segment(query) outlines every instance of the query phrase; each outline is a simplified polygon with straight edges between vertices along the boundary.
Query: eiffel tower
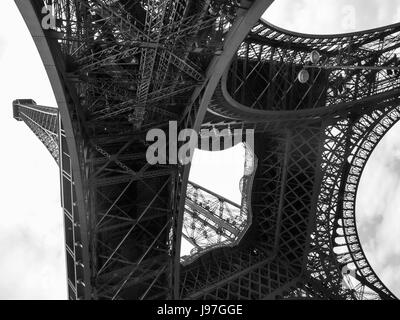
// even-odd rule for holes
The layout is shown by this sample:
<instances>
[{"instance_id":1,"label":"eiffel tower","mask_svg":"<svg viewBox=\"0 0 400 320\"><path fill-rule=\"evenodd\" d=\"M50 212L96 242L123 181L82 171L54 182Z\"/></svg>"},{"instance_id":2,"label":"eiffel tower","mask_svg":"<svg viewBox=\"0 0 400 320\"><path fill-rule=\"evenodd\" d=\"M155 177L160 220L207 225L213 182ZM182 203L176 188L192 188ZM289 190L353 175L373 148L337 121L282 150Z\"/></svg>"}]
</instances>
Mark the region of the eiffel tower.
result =
<instances>
[{"instance_id":1,"label":"eiffel tower","mask_svg":"<svg viewBox=\"0 0 400 320\"><path fill-rule=\"evenodd\" d=\"M366 31L323 36L294 33L273 26L260 18L273 1L261 0L146 0L134 1L90 0L15 0L38 49L55 94L58 108L40 106L28 98L13 101L14 118L25 122L44 144L59 165L65 230L69 299L397 299L375 274L365 255L357 232L355 204L359 181L368 158L382 137L400 118L399 63L400 23ZM168 128L169 121L177 121L179 128L204 129L249 128L255 130L253 155L258 163L253 177L247 181L242 204L236 205L189 180L190 165L172 164L150 165L146 160L146 132L153 128ZM196 242L197 250L185 260L180 253L185 227L193 225L191 240L204 234L205 247ZM222 216L228 206L239 212L240 224ZM218 210L207 204L206 198L220 204ZM215 238L231 239L228 246Z\"/></svg>"}]
</instances>

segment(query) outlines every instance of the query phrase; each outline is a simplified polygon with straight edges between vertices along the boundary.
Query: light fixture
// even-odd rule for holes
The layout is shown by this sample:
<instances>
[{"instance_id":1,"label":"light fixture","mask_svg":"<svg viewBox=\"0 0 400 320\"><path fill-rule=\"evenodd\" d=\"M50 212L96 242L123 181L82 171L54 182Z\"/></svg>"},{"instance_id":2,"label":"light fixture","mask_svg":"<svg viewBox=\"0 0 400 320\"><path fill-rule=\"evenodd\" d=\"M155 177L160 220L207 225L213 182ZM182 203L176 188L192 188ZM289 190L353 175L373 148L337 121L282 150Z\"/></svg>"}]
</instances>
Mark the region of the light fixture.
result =
<instances>
[{"instance_id":1,"label":"light fixture","mask_svg":"<svg viewBox=\"0 0 400 320\"><path fill-rule=\"evenodd\" d=\"M314 65L318 63L321 57L320 53L318 51L314 50L313 50L310 55L310 60Z\"/></svg>"},{"instance_id":2,"label":"light fixture","mask_svg":"<svg viewBox=\"0 0 400 320\"><path fill-rule=\"evenodd\" d=\"M306 69L302 69L298 74L298 81L303 84L304 84L308 81L310 77L309 73Z\"/></svg>"}]
</instances>

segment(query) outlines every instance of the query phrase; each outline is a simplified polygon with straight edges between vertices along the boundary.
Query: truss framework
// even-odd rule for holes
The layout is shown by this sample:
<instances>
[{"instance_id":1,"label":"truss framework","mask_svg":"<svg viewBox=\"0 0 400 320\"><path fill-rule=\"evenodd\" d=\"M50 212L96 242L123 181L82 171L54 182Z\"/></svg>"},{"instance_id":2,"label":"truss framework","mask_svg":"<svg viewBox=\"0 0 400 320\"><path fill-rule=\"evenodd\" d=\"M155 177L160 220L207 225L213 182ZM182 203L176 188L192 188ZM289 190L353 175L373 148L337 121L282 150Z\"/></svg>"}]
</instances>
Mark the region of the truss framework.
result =
<instances>
[{"instance_id":1,"label":"truss framework","mask_svg":"<svg viewBox=\"0 0 400 320\"><path fill-rule=\"evenodd\" d=\"M398 74L385 71L326 69L322 64L313 69L309 83L301 86L296 80L297 73L307 62L309 51L319 50L324 64L348 66L396 66L400 29L399 24L348 35L313 36L290 33L260 21L251 27L245 23L259 19L261 13L272 1L217 1L177 0L163 1L55 0L56 29L42 31L40 25L43 1L16 0L33 35L52 80L67 125L63 127L55 109L35 105L32 101L20 100L14 109L15 119L24 121L46 146L60 165L68 263L69 294L71 299L154 299L158 298L267 299L273 298L310 299L388 299L395 298L374 273L362 250L356 230L354 206L359 178L371 152L382 137L398 119ZM180 128L235 127L256 129L255 153L259 161L251 192L252 224L235 247L221 247L205 253L186 265L179 266L179 253L189 168L176 165L149 165L146 160L146 131L152 128L165 128L170 120L178 120ZM345 268L356 271L354 278L342 274ZM352 283L352 288L342 286L344 277ZM225 59L234 55L231 65Z\"/></svg>"},{"instance_id":2,"label":"truss framework","mask_svg":"<svg viewBox=\"0 0 400 320\"><path fill-rule=\"evenodd\" d=\"M243 176L240 182L240 189L242 196L240 205L229 200L193 182L189 182L186 194L184 220L183 225L182 236L192 247L189 255L181 255L181 262L184 266L190 264L200 256L216 248L227 247L233 247L238 245L252 224L252 213L250 201L251 197L252 185L257 165L257 160L253 153L248 146L244 145L245 151L245 156Z\"/></svg>"}]
</instances>

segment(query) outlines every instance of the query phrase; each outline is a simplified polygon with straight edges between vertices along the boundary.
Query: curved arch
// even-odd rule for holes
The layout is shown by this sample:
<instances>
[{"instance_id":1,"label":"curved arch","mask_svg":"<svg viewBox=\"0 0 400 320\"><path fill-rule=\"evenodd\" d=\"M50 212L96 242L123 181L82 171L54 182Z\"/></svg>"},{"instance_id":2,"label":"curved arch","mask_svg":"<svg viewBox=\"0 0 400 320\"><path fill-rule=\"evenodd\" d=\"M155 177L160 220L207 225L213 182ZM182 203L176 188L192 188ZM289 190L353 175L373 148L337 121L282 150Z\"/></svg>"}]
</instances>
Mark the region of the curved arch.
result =
<instances>
[{"instance_id":1,"label":"curved arch","mask_svg":"<svg viewBox=\"0 0 400 320\"><path fill-rule=\"evenodd\" d=\"M400 53L400 23L359 32L324 36L293 33L260 21L251 31L238 50L237 57L225 71L215 97L215 103L209 109L213 114L229 119L244 119L248 121L259 122L283 120L292 121L300 118L303 120L316 118L349 109L353 105L373 96L385 97L391 94L394 89L400 86L396 72L386 72L385 66L397 65L396 53ZM309 65L308 56L312 50L317 50L322 54L321 62L313 67L310 72L310 79L307 84L300 84L296 75L305 65ZM382 66L380 70L360 69L363 65ZM238 78L236 69L240 70ZM278 79L284 77L286 82ZM256 89L252 88L256 84Z\"/></svg>"},{"instance_id":2,"label":"curved arch","mask_svg":"<svg viewBox=\"0 0 400 320\"><path fill-rule=\"evenodd\" d=\"M184 236L188 241L192 243L193 248L189 255L180 257L182 265L187 266L201 256L215 249L225 247L234 247L238 245L252 224L252 213L251 200L253 183L258 161L256 156L250 146L244 142L243 147L245 152L244 171L239 183L241 195L241 200L240 204L232 202L229 200L192 182L189 183L186 199L185 221L184 225L185 229ZM210 221L222 226L221 231L226 231L219 233L212 224L209 224ZM197 222L197 228L192 228ZM199 227L201 222L204 228ZM231 221L227 225L225 221ZM207 236L201 234L206 232ZM201 197L202 201L198 201Z\"/></svg>"},{"instance_id":3,"label":"curved arch","mask_svg":"<svg viewBox=\"0 0 400 320\"><path fill-rule=\"evenodd\" d=\"M387 92L378 94L375 96L367 97L361 100L341 103L331 107L329 106L322 107L315 109L285 111L273 111L252 109L233 99L233 98L228 91L227 86L228 70L226 70L222 77L219 85L214 96L215 104L210 105L209 110L213 114L223 118L235 120L242 120L246 122L257 123L261 123L277 121L282 121L295 122L309 120L317 120L329 115L337 115L344 114L356 107L359 107L369 102L378 98L382 100L388 99L396 97L400 94L400 87Z\"/></svg>"},{"instance_id":4,"label":"curved arch","mask_svg":"<svg viewBox=\"0 0 400 320\"><path fill-rule=\"evenodd\" d=\"M253 28L253 30L262 27L266 27L279 33L298 38L311 39L330 39L350 37L359 37L367 34L380 33L384 31L388 31L391 30L396 29L400 30L400 23L396 23L380 27L372 28L358 31L354 32L341 33L325 34L315 34L303 33L297 32L282 28L269 22L262 18L258 21L258 25Z\"/></svg>"},{"instance_id":5,"label":"curved arch","mask_svg":"<svg viewBox=\"0 0 400 320\"><path fill-rule=\"evenodd\" d=\"M318 121L328 116L334 118L343 118L349 111L356 110L356 114L366 112L366 106L378 98L385 103L393 98L398 97L400 92L398 88L391 86L390 90L378 92L374 95L368 95L362 96L358 100L350 99L333 104L330 106L323 106L316 109L286 110L283 111L261 110L252 109L235 100L230 94L227 87L227 81L229 69L226 69L215 89L213 97L213 102L208 107L208 111L225 119L255 123L263 123L277 121L280 123L287 121L297 121L301 122L305 120L310 121ZM371 38L377 35L372 35L368 38L364 38L365 41L371 41ZM339 282L340 280L340 269L338 269ZM400 25L395 25L397 29ZM382 31L386 28L380 28ZM393 32L392 28L389 32ZM249 38L247 36L246 42ZM253 30L257 27L253 27ZM195 295L189 297L195 297Z\"/></svg>"},{"instance_id":6,"label":"curved arch","mask_svg":"<svg viewBox=\"0 0 400 320\"><path fill-rule=\"evenodd\" d=\"M375 121L364 134L352 151L352 155L348 161L351 166L359 170L352 170L346 179L346 185L345 187L346 195L343 201L344 207L348 208L343 218L348 223L343 223L344 235L347 244L350 249L354 265L355 264L360 275L373 285L385 293L390 297L395 297L393 293L383 284L370 265L362 247L357 230L356 215L355 208L358 188L361 177L369 158L379 143L385 135L400 119L400 106L387 107L384 111L377 111L371 114L371 118ZM359 246L354 246L355 242ZM353 258L358 255L357 259ZM360 121L364 120L361 117Z\"/></svg>"},{"instance_id":7,"label":"curved arch","mask_svg":"<svg viewBox=\"0 0 400 320\"><path fill-rule=\"evenodd\" d=\"M73 161L73 165L76 194L78 198L77 204L81 220L80 229L83 244L88 244L88 229L86 225L87 215L85 208L91 206L85 202L89 196L87 181L89 172L84 171L84 164L79 162L85 160L85 152L83 144L83 133L79 127L79 121L84 125L81 108L77 108L80 104L72 84L69 86L66 69L70 70L74 68L74 61L67 61L60 51L60 42L69 55L74 48L68 47L69 41L56 31L44 31L41 27L40 19L41 5L40 1L31 0L27 1L21 0L16 0L18 6L35 41L45 66L55 93L61 116L65 122L64 127L67 134L68 145ZM258 0L254 1L242 0L242 5L238 10L238 14L233 24L229 23L229 31L225 38L224 49L220 57L215 55L208 70L206 79L195 93L193 99L199 104L199 108L194 107L189 117L193 116L194 121L193 126L196 130L199 130L210 100L223 72L243 39L265 10L274 0ZM90 287L91 271L95 271L95 251L89 259L88 250L85 246L85 255L83 264L88 267L93 261L92 270L85 268L85 298L90 298L91 291ZM189 169L188 165L176 178L180 180L177 184L177 194L172 193L178 201L185 198L178 195L185 195ZM176 241L180 241L180 226L174 225L172 231L178 234ZM72 28L66 28L65 33L70 36L75 29L74 25ZM178 220L182 218L183 212L182 208L177 208ZM179 250L177 254L173 253L168 256L178 259L179 268ZM167 234L166 224L160 232ZM155 274L156 280L165 269ZM106 260L108 262L114 253ZM164 186L159 192L164 191ZM179 269L175 274L179 274ZM178 279L176 283L180 284Z\"/></svg>"},{"instance_id":8,"label":"curved arch","mask_svg":"<svg viewBox=\"0 0 400 320\"><path fill-rule=\"evenodd\" d=\"M79 160L79 154L83 154L83 145L79 142L82 132L73 123L71 117L71 113L77 100L73 92L66 85L64 70L65 70L65 62L62 57L57 39L50 37L42 27L41 22L40 13L42 8L39 2L31 0L14 0L32 36L48 75L58 106L59 112L61 116L71 161L73 176L73 183L75 190L76 201L79 217L79 225L81 244L88 244L88 235L84 187L83 165ZM84 294L84 299L90 299L91 287L89 267L90 263L88 247L84 245L82 249L83 253L81 263L84 267L83 278L81 284Z\"/></svg>"},{"instance_id":9,"label":"curved arch","mask_svg":"<svg viewBox=\"0 0 400 320\"><path fill-rule=\"evenodd\" d=\"M257 0L253 2L244 0L240 2L246 9L239 9L234 23L225 37L223 51L220 56L215 56L208 66L205 79L202 86L195 91L192 96L192 104L187 111L185 115L184 124L187 128L191 124L192 129L199 132L212 98L221 78L241 43L265 10L271 5L274 0ZM185 197L181 197L179 204L178 215L174 226L177 231L175 238L174 267L174 297L179 299L180 291L180 252L184 211ZM178 188L181 195L186 193L190 169L190 164L184 167ZM197 108L194 107L195 103Z\"/></svg>"},{"instance_id":10,"label":"curved arch","mask_svg":"<svg viewBox=\"0 0 400 320\"><path fill-rule=\"evenodd\" d=\"M193 95L193 103L185 118L187 127L193 127L197 132L200 128L208 110L227 118L244 120L250 122L265 122L279 120L295 121L300 120L318 120L323 116L334 113L338 117L357 106L362 106L372 100L376 100L378 96L383 100L399 96L400 90L397 88L381 92L374 96L362 96L356 101L352 99L340 101L333 100L332 105L313 109L305 109L289 111L254 110L243 105L231 97L227 88L227 67L243 41L254 38L257 32L262 35L262 31L253 25L272 1L263 0L251 1L243 1L252 6L241 12L225 38L224 49L221 56L215 56L209 66L206 78ZM88 230L86 226L85 179L83 163L79 163L79 159L84 159L84 152L81 138L83 134L81 130L71 118L76 117L74 107L79 105L73 90L68 87L68 81L64 72L65 66L56 39L51 39L41 27L39 19L40 15L40 9L33 0L16 0L18 6L25 19L37 46L52 84L63 121L72 160L76 193L80 219L80 232L83 243L87 244ZM179 297L179 253L183 214L183 208L188 180L189 164L178 173L175 193L180 201L173 227L176 251L171 254L175 260L174 281L175 287L175 298ZM85 287L86 297L90 299L90 271L88 266L85 270ZM330 40L320 42L315 38L310 38L310 47L317 42L319 46L324 46L327 42L339 44L333 38L325 37ZM213 96L221 100L221 107L209 106ZM360 35L358 45L364 42L380 35L373 33L368 38ZM85 246L84 265L90 266L88 250ZM254 268L253 262L259 258L247 258L242 259L250 264L247 268ZM292 39L293 44L300 44L301 40ZM282 33L276 32L277 37L286 37ZM266 261L258 262L258 266L266 265ZM387 30L389 34L396 29ZM278 41L283 39L268 39ZM355 60L350 60L353 65Z\"/></svg>"},{"instance_id":11,"label":"curved arch","mask_svg":"<svg viewBox=\"0 0 400 320\"><path fill-rule=\"evenodd\" d=\"M387 132L400 118L398 100L394 100L390 106L386 105L384 107L365 114L354 122L348 121L341 121L332 126L328 126L326 130L327 134L326 146L332 144L324 149L325 160L322 164L325 173L323 178L325 182L319 196L318 205L320 218L316 223L330 232L330 238L329 242L337 261L336 267L339 271L346 267L350 270L356 270L355 278L359 283L359 292L354 292L361 298L369 294L382 299L394 299L395 297L374 272L365 255L357 232L355 204L359 181L368 159L378 143ZM324 244L327 240L323 236L317 240ZM335 140L330 138L336 134ZM338 151L332 153L333 149Z\"/></svg>"}]
</instances>

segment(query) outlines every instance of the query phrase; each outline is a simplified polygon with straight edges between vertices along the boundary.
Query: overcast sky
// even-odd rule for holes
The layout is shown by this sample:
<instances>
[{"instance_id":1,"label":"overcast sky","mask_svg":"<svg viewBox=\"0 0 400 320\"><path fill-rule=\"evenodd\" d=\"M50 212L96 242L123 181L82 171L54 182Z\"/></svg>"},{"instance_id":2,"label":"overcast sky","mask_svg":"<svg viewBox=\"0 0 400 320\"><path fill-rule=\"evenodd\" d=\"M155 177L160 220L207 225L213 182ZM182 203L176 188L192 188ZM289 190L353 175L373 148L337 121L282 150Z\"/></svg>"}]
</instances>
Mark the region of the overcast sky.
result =
<instances>
[{"instance_id":1,"label":"overcast sky","mask_svg":"<svg viewBox=\"0 0 400 320\"><path fill-rule=\"evenodd\" d=\"M357 226L364 252L371 265L377 274L389 289L400 298L400 123L392 128L382 140L373 153L366 167L360 182L356 202ZM327 34L331 33L350 32L356 30L363 30L400 22L400 1L395 0L276 0L263 17L280 27L299 32Z\"/></svg>"},{"instance_id":2,"label":"overcast sky","mask_svg":"<svg viewBox=\"0 0 400 320\"><path fill-rule=\"evenodd\" d=\"M12 101L17 98L32 98L41 104L55 106L55 100L45 70L29 33L13 1L9 0L1 0L0 5L1 16L0 23L0 153L0 190L1 203L0 216L0 291L0 299L66 299L66 275L65 271L62 217L60 202L58 166L42 144L23 122L18 122L12 118Z\"/></svg>"},{"instance_id":3,"label":"overcast sky","mask_svg":"<svg viewBox=\"0 0 400 320\"><path fill-rule=\"evenodd\" d=\"M66 275L64 263L64 241L60 203L58 167L53 159L33 133L21 122L16 122L12 117L11 102L17 98L32 98L42 105L57 106L45 71L30 35L12 0L0 0L0 10L2 17L0 21L0 149L0 192L2 208L0 212L0 251L2 255L0 261L0 299L66 299ZM400 126L396 126L383 140L374 153L363 176L357 200L357 220L367 257L378 274L391 290L400 295L400 279L399 272L400 256L400 242L397 238L400 232L400 220L398 212L400 205ZM276 0L266 14L266 18L274 24L294 31L316 33L336 33L371 28L400 21L400 2L395 0ZM238 177L226 173L219 179L223 184L217 182L214 189L237 195ZM211 165L216 164L218 169L218 159L203 162L204 170L198 166L195 173L204 180L216 179L219 169L208 170ZM239 162L237 170L244 170Z\"/></svg>"}]
</instances>

